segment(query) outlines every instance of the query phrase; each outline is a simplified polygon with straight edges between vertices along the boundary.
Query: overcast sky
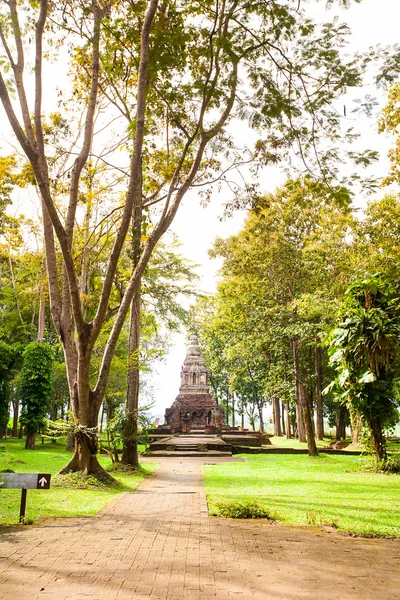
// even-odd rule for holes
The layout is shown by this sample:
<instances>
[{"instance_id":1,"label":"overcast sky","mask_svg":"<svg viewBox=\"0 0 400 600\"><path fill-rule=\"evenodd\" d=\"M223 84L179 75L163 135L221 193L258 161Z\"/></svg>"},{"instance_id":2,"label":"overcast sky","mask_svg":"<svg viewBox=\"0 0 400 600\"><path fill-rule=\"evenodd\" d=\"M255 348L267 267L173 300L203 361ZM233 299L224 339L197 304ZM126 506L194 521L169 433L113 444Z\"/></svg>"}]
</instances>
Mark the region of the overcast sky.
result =
<instances>
[{"instance_id":1,"label":"overcast sky","mask_svg":"<svg viewBox=\"0 0 400 600\"><path fill-rule=\"evenodd\" d=\"M216 195L207 208L201 208L198 197L193 193L186 197L178 213L172 228L182 242L181 253L191 260L201 265L197 270L200 277L199 289L212 293L216 287L218 270L221 262L209 259L208 252L217 236L226 237L237 232L243 224L244 214L236 214L233 218L221 222L219 218L222 213L223 194ZM363 0L361 4L354 4L352 8L346 11L335 9L325 11L323 2L319 5L313 5L313 15L323 21L331 20L335 14L339 14L341 21L347 22L353 32L349 49L363 51L376 44L394 44L399 42L400 0ZM156 402L153 412L162 418L166 407L170 406L178 393L181 365L185 356L185 334L171 336L172 348L164 363L159 366L153 378ZM386 152L390 141L382 135L378 136L375 120L362 119L362 127L365 147L379 148L383 154L383 159L377 169L384 170ZM265 192L272 192L276 186L284 181L284 176L276 169L270 169L263 179L263 187ZM348 115L353 108L348 106Z\"/></svg>"}]
</instances>

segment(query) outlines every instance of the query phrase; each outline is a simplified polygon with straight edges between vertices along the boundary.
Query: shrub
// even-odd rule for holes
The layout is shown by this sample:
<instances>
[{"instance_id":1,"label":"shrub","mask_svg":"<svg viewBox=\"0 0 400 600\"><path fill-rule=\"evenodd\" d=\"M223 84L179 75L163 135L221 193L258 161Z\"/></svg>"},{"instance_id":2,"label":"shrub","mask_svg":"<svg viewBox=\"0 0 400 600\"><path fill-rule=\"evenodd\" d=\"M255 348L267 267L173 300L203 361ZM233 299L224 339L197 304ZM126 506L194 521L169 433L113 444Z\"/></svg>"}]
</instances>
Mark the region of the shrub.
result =
<instances>
[{"instance_id":1,"label":"shrub","mask_svg":"<svg viewBox=\"0 0 400 600\"><path fill-rule=\"evenodd\" d=\"M52 369L53 355L52 348L48 345L43 343L31 342L24 351L21 375L21 401L22 405L21 422L26 428L27 436L26 449L35 449L35 436L45 425L45 415L52 397Z\"/></svg>"},{"instance_id":2,"label":"shrub","mask_svg":"<svg viewBox=\"0 0 400 600\"><path fill-rule=\"evenodd\" d=\"M217 509L217 514L224 517L231 518L244 519L265 518L270 520L274 520L269 511L255 501L253 500L239 502L239 501L214 504Z\"/></svg>"}]
</instances>

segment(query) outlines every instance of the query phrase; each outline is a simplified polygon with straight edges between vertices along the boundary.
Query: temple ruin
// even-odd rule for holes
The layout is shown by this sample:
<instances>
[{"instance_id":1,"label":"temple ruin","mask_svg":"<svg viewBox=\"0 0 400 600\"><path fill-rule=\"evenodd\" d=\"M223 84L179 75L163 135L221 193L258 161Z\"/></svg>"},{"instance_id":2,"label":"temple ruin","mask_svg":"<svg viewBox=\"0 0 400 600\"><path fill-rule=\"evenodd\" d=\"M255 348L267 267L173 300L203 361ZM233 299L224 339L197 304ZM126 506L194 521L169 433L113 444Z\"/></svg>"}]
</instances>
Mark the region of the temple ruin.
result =
<instances>
[{"instance_id":1,"label":"temple ruin","mask_svg":"<svg viewBox=\"0 0 400 600\"><path fill-rule=\"evenodd\" d=\"M196 336L191 336L185 359L181 371L181 383L178 395L170 408L166 409L165 418L165 424L172 433L188 433L193 432L220 433L224 422L224 409L219 407L211 395L208 383L208 371Z\"/></svg>"}]
</instances>

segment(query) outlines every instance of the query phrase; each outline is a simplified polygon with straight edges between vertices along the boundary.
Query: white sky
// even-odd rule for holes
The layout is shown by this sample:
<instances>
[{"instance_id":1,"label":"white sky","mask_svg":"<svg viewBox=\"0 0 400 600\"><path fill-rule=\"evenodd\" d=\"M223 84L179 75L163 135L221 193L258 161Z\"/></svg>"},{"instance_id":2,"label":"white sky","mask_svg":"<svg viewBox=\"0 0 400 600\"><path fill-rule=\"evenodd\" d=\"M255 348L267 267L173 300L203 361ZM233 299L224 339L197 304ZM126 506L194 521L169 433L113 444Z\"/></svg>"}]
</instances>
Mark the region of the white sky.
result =
<instances>
[{"instance_id":1,"label":"white sky","mask_svg":"<svg viewBox=\"0 0 400 600\"><path fill-rule=\"evenodd\" d=\"M209 292L215 291L217 280L217 271L221 264L219 260L210 260L208 252L217 236L226 237L239 231L243 223L244 213L237 214L231 219L221 222L223 195L216 196L207 208L201 208L198 198L192 193L186 197L171 228L178 236L182 244L180 252L191 260L201 265L198 271L200 278L199 289ZM354 4L351 9L342 12L335 7L326 13L323 0L319 6L312 5L315 18L328 21L336 14L340 14L340 20L348 23L353 33L349 47L350 51L364 51L376 44L394 44L399 42L400 0L363 0L362 4ZM180 382L180 369L185 356L185 334L171 336L172 347L164 363L159 366L153 377L156 404L154 410L156 416L163 417L165 409L170 406L178 393ZM363 119L363 146L381 150L384 156L389 145L388 139L377 133L376 120ZM275 187L284 181L284 176L276 169L269 169L264 178L264 191L273 191ZM384 158L378 168L383 170L386 163ZM352 111L352 106L347 106L348 114ZM377 95L372 88L371 95ZM354 97L361 97L360 93Z\"/></svg>"}]
</instances>

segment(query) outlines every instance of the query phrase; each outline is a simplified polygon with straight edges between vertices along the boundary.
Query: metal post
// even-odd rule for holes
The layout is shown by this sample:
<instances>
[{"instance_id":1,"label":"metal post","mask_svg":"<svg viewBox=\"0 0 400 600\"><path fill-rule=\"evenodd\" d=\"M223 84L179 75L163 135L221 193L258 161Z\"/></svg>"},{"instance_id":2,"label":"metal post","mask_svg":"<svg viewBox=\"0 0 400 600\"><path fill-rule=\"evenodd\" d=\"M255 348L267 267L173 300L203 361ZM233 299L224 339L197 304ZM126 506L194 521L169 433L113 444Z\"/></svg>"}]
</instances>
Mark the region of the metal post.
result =
<instances>
[{"instance_id":1,"label":"metal post","mask_svg":"<svg viewBox=\"0 0 400 600\"><path fill-rule=\"evenodd\" d=\"M20 512L19 523L24 525L24 521L26 506L27 489L22 489L21 492L21 497Z\"/></svg>"}]
</instances>

